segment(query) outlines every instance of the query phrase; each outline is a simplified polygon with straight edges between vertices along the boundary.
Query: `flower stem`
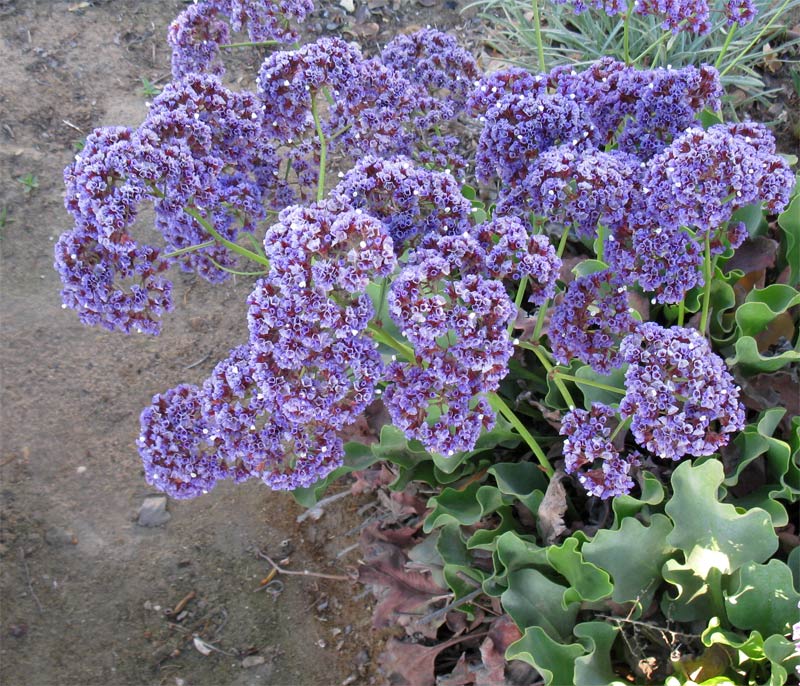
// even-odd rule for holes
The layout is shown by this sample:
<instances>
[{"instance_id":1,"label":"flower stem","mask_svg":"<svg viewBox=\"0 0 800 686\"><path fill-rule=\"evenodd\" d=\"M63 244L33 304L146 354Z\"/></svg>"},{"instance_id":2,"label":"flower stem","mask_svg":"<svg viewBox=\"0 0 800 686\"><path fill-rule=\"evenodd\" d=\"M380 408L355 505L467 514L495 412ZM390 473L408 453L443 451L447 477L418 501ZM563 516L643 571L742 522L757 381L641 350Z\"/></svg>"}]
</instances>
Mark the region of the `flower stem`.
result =
<instances>
[{"instance_id":1,"label":"flower stem","mask_svg":"<svg viewBox=\"0 0 800 686\"><path fill-rule=\"evenodd\" d=\"M734 35L736 29L738 25L735 21L731 26L728 32L724 43L714 64L715 69L719 70L722 63L725 55L729 47Z\"/></svg>"},{"instance_id":2,"label":"flower stem","mask_svg":"<svg viewBox=\"0 0 800 686\"><path fill-rule=\"evenodd\" d=\"M603 390L616 393L621 395L625 395L626 391L622 389L606 384L589 379L585 379L564 373L557 369L553 369L553 375L561 378L567 380L593 387Z\"/></svg>"},{"instance_id":3,"label":"flower stem","mask_svg":"<svg viewBox=\"0 0 800 686\"><path fill-rule=\"evenodd\" d=\"M678 307L678 311L677 326L682 327L684 326L685 312L686 308L685 307L685 298L680 301Z\"/></svg>"},{"instance_id":4,"label":"flower stem","mask_svg":"<svg viewBox=\"0 0 800 686\"><path fill-rule=\"evenodd\" d=\"M631 65L629 46L630 24L630 19L633 8L633 2L629 1L624 20L623 31L623 40L624 60L626 65Z\"/></svg>"},{"instance_id":5,"label":"flower stem","mask_svg":"<svg viewBox=\"0 0 800 686\"><path fill-rule=\"evenodd\" d=\"M523 275L519 283L515 299L515 312L519 313L528 281L528 275ZM507 330L509 336L513 330L515 322L513 321L509 323Z\"/></svg>"},{"instance_id":6,"label":"flower stem","mask_svg":"<svg viewBox=\"0 0 800 686\"><path fill-rule=\"evenodd\" d=\"M707 335L712 276L716 263L716 256L712 260L710 248L710 232L706 234L704 245L704 278L705 280L700 325L700 331L704 336Z\"/></svg>"},{"instance_id":7,"label":"flower stem","mask_svg":"<svg viewBox=\"0 0 800 686\"><path fill-rule=\"evenodd\" d=\"M541 335L545 317L551 303L551 299L549 297L538 310L535 328L531 338L533 341L537 341ZM565 249L566 244L569 233L569 227L566 226L561 236L557 250L557 256L561 258Z\"/></svg>"},{"instance_id":8,"label":"flower stem","mask_svg":"<svg viewBox=\"0 0 800 686\"><path fill-rule=\"evenodd\" d=\"M613 442L617 435L628 428L632 422L632 417L627 417L624 421L620 422L611 434L609 438L609 441Z\"/></svg>"},{"instance_id":9,"label":"flower stem","mask_svg":"<svg viewBox=\"0 0 800 686\"><path fill-rule=\"evenodd\" d=\"M539 73L543 73L546 71L541 24L540 11L538 0L532 0L533 17L538 60Z\"/></svg>"},{"instance_id":10,"label":"flower stem","mask_svg":"<svg viewBox=\"0 0 800 686\"><path fill-rule=\"evenodd\" d=\"M492 392L485 395L493 409L503 415L514 427L531 450L539 463L548 477L553 477L554 470L546 455L536 440L513 411L497 393Z\"/></svg>"},{"instance_id":11,"label":"flower stem","mask_svg":"<svg viewBox=\"0 0 800 686\"><path fill-rule=\"evenodd\" d=\"M555 371L542 347L538 344L532 344L525 342L521 342L520 346L535 353L547 373L553 380L562 396L567 403L570 409L574 409L577 406L574 400L562 379Z\"/></svg>"},{"instance_id":12,"label":"flower stem","mask_svg":"<svg viewBox=\"0 0 800 686\"><path fill-rule=\"evenodd\" d=\"M312 95L311 106L311 111L315 126L318 139L320 143L320 154L319 171L316 202L321 202L324 197L327 148L327 142L321 124L320 118L317 110L316 97Z\"/></svg>"},{"instance_id":13,"label":"flower stem","mask_svg":"<svg viewBox=\"0 0 800 686\"><path fill-rule=\"evenodd\" d=\"M386 345L395 350L402 355L409 361L415 361L415 354L413 349L409 346L397 340L374 323L370 323L368 327L370 333L373 339Z\"/></svg>"},{"instance_id":14,"label":"flower stem","mask_svg":"<svg viewBox=\"0 0 800 686\"><path fill-rule=\"evenodd\" d=\"M738 64L763 37L777 19L782 16L784 11L789 4L791 0L785 0L770 20L747 46L745 49L738 52L735 58L724 70L720 72L720 78L724 77L728 72Z\"/></svg>"},{"instance_id":15,"label":"flower stem","mask_svg":"<svg viewBox=\"0 0 800 686\"><path fill-rule=\"evenodd\" d=\"M183 210L191 216L218 242L229 248L232 251L266 267L270 266L269 261L265 258L221 236L208 221L203 217L195 207L188 207Z\"/></svg>"},{"instance_id":16,"label":"flower stem","mask_svg":"<svg viewBox=\"0 0 800 686\"><path fill-rule=\"evenodd\" d=\"M252 42L243 42L227 44L223 44L219 45L219 48L233 48L256 47L267 47L281 44L281 42L276 40L266 40L268 41Z\"/></svg>"},{"instance_id":17,"label":"flower stem","mask_svg":"<svg viewBox=\"0 0 800 686\"><path fill-rule=\"evenodd\" d=\"M170 258L178 256L187 253L202 249L206 247L210 247L216 244L216 240L211 240L195 245L177 249L161 256L165 258Z\"/></svg>"}]
</instances>

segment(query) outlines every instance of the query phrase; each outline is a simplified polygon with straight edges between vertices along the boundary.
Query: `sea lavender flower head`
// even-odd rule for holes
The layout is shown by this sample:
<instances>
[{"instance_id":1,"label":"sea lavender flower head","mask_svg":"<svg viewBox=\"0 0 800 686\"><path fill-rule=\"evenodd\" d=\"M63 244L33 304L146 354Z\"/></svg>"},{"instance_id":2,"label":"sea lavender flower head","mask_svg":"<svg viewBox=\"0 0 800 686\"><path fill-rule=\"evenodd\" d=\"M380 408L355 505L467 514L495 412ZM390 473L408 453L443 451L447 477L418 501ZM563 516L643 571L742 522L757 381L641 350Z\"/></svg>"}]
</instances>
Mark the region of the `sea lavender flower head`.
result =
<instances>
[{"instance_id":1,"label":"sea lavender flower head","mask_svg":"<svg viewBox=\"0 0 800 686\"><path fill-rule=\"evenodd\" d=\"M706 130L696 127L689 129L650 162L641 184L648 189L648 211L655 221L665 226L685 226L694 228L702 238L724 229L736 210L754 203L762 203L770 213L779 214L788 204L795 178L785 160L774 153L774 143L769 133L759 124L747 123L730 125L715 125Z\"/></svg>"},{"instance_id":2,"label":"sea lavender flower head","mask_svg":"<svg viewBox=\"0 0 800 686\"><path fill-rule=\"evenodd\" d=\"M144 409L141 415L141 434L136 444L143 462L147 482L175 498L191 498L211 490L219 480L228 478L227 466L215 455L215 451L205 438L211 432L203 417L201 391L197 386L182 384L162 394L155 395L150 406Z\"/></svg>"},{"instance_id":3,"label":"sea lavender flower head","mask_svg":"<svg viewBox=\"0 0 800 686\"><path fill-rule=\"evenodd\" d=\"M516 95L537 96L547 93L548 81L546 75L539 75L535 76L523 68L511 66L485 75L474 83L474 87L468 97L466 105L467 111L472 115L479 118L484 116L491 108L507 95Z\"/></svg>"},{"instance_id":4,"label":"sea lavender flower head","mask_svg":"<svg viewBox=\"0 0 800 686\"><path fill-rule=\"evenodd\" d=\"M537 96L515 95L506 95L487 113L476 151L476 175L481 182L490 183L497 175L502 182L513 186L523 181L532 162L547 149L563 144L570 145L576 150L590 148L596 143L596 129L585 111L571 98L557 93Z\"/></svg>"},{"instance_id":5,"label":"sea lavender flower head","mask_svg":"<svg viewBox=\"0 0 800 686\"><path fill-rule=\"evenodd\" d=\"M297 40L298 34L290 25L291 19L301 23L313 9L312 0L203 0L192 5L179 14L169 26L167 40L172 49L172 71L174 79L178 79L190 73L205 73L221 75L226 71L219 57L220 46L230 43L231 32L246 31L251 42L266 42L291 43Z\"/></svg>"},{"instance_id":6,"label":"sea lavender flower head","mask_svg":"<svg viewBox=\"0 0 800 686\"><path fill-rule=\"evenodd\" d=\"M460 47L452 35L427 27L411 34L397 36L385 46L381 54L381 60L384 64L401 72L410 81L425 88L429 94L452 108L451 116L462 110L475 81L480 77L480 71L472 54Z\"/></svg>"},{"instance_id":7,"label":"sea lavender flower head","mask_svg":"<svg viewBox=\"0 0 800 686\"><path fill-rule=\"evenodd\" d=\"M697 330L679 327L665 329L653 322L646 322L622 341L620 350L624 361L629 364L626 374L626 394L620 404L621 415L632 419L631 430L637 442L658 457L677 460L686 455L700 456L712 454L729 442L731 435L744 427L744 408L739 399L740 390L735 384L722 359L713 352L705 338Z\"/></svg>"},{"instance_id":8,"label":"sea lavender flower head","mask_svg":"<svg viewBox=\"0 0 800 686\"><path fill-rule=\"evenodd\" d=\"M563 145L545 150L530 166L527 175L516 187L501 189L497 207L498 215L532 213L573 230L578 238L594 238L601 223L607 227L623 223L631 208L631 193L636 190L636 180L640 173L640 160L633 155L617 151L605 152L593 149L577 150L572 145Z\"/></svg>"},{"instance_id":9,"label":"sea lavender flower head","mask_svg":"<svg viewBox=\"0 0 800 686\"><path fill-rule=\"evenodd\" d=\"M312 111L312 103L324 94L346 106L348 100L358 104L360 83L356 76L363 58L358 47L341 39L324 37L293 51L274 52L268 56L260 70L258 80L258 93L262 103L264 125L270 136L288 144L300 139L316 134Z\"/></svg>"},{"instance_id":10,"label":"sea lavender flower head","mask_svg":"<svg viewBox=\"0 0 800 686\"><path fill-rule=\"evenodd\" d=\"M629 309L627 289L611 270L604 270L579 277L568 285L561 302L553 309L548 331L555 359L561 364L568 366L572 359L578 359L587 364L600 374L608 374L623 363L618 347L622 339L636 330L637 324Z\"/></svg>"},{"instance_id":11,"label":"sea lavender flower head","mask_svg":"<svg viewBox=\"0 0 800 686\"><path fill-rule=\"evenodd\" d=\"M563 417L559 434L566 437L563 446L565 461L565 473L576 474L579 482L589 494L604 499L629 493L634 485L630 475L631 469L639 465L639 453L635 452L623 457L611 440L612 422L616 413L609 407L600 403L593 403L589 411L578 408L572 410Z\"/></svg>"},{"instance_id":12,"label":"sea lavender flower head","mask_svg":"<svg viewBox=\"0 0 800 686\"><path fill-rule=\"evenodd\" d=\"M414 239L429 233L444 234L458 231L462 224L467 221L472 211L471 203L462 195L459 185L451 174L429 170L415 165L411 160L403 157L383 159L367 155L343 176L342 180L331 192L329 197L338 207L360 209L366 213L381 220L393 241L396 254L401 254Z\"/></svg>"},{"instance_id":13,"label":"sea lavender flower head","mask_svg":"<svg viewBox=\"0 0 800 686\"><path fill-rule=\"evenodd\" d=\"M494 279L502 280L509 279L518 283L524 276L529 279L528 286L530 293L527 301L540 305L554 296L557 280L562 262L547 236L534 234L530 230L529 226L517 217L495 216L492 219L469 229L470 234L474 236L485 252L484 270L487 275Z\"/></svg>"}]
</instances>

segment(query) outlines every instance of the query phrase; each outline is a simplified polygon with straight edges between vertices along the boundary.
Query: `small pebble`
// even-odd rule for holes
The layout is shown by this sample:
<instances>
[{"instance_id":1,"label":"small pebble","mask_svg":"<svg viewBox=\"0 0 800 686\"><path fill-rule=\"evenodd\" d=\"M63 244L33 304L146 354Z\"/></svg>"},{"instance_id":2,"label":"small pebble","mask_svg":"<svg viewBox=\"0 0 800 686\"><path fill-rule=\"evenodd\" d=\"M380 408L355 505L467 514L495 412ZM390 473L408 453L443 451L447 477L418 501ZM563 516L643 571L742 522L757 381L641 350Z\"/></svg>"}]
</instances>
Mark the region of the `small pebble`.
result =
<instances>
[{"instance_id":1,"label":"small pebble","mask_svg":"<svg viewBox=\"0 0 800 686\"><path fill-rule=\"evenodd\" d=\"M252 668L264 664L266 660L263 656L259 655L252 655L243 659L241 665L244 668Z\"/></svg>"},{"instance_id":2,"label":"small pebble","mask_svg":"<svg viewBox=\"0 0 800 686\"><path fill-rule=\"evenodd\" d=\"M156 527L164 525L172 518L166 508L167 504L167 496L150 496L144 500L139 510L137 524L143 527Z\"/></svg>"}]
</instances>

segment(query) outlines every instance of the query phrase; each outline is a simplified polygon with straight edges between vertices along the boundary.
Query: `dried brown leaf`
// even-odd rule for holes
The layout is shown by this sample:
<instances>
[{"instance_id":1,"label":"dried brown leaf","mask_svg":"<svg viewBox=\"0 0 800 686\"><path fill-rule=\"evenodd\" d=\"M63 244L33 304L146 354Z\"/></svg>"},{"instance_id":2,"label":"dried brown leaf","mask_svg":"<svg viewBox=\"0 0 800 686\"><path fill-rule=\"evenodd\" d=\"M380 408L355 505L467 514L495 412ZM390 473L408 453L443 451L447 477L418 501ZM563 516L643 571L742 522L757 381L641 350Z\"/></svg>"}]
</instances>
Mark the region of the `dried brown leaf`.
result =
<instances>
[{"instance_id":1,"label":"dried brown leaf","mask_svg":"<svg viewBox=\"0 0 800 686\"><path fill-rule=\"evenodd\" d=\"M563 533L567 530L563 517L567 510L566 493L561 481L564 473L556 472L552 478L537 511L538 525L541 534L546 544L552 544Z\"/></svg>"}]
</instances>

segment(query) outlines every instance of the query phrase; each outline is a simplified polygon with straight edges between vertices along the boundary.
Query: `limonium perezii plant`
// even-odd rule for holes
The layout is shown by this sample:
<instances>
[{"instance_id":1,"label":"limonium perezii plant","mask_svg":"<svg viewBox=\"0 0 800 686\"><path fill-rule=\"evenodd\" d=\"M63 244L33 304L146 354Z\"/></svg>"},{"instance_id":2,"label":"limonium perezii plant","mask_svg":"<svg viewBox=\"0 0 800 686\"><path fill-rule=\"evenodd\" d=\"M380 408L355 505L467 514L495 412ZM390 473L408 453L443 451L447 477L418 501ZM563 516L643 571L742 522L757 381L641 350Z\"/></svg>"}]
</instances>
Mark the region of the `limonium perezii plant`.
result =
<instances>
[{"instance_id":1,"label":"limonium perezii plant","mask_svg":"<svg viewBox=\"0 0 800 686\"><path fill-rule=\"evenodd\" d=\"M184 384L158 394L142 413L138 447L149 483L176 498L198 497L223 480L259 479L274 490L310 489L348 464L343 437L370 405L382 402L397 433L445 474L488 447L506 459L533 460L545 481L567 476L579 497L604 500L639 493L653 472L668 474L677 461L716 455L747 425L745 406L731 370L714 348L714 281L723 263L749 238L748 213L779 215L789 205L795 177L768 129L756 122L724 123L717 115L723 93L715 66L645 69L607 57L583 67L562 66L533 72L515 66L485 74L453 37L431 28L395 38L376 56L366 57L357 45L331 36L298 46L295 27L313 8L307 1L206 0L184 9L169 30L174 80L153 100L139 128L97 128L65 172L67 208L76 221L55 246L64 304L85 323L127 333L159 334L162 319L174 306L168 271L173 265L216 284L236 273L253 276L243 339L200 385ZM224 83L224 56L244 46L269 47L253 92L232 90ZM636 3L633 11L662 16L665 31L708 31L706 3ZM133 225L145 204L155 211L155 232L134 238ZM747 0L725 4L730 24L750 21L754 8ZM612 14L625 8L615 3L591 3ZM250 40L231 42L239 31Z\"/></svg>"}]
</instances>

